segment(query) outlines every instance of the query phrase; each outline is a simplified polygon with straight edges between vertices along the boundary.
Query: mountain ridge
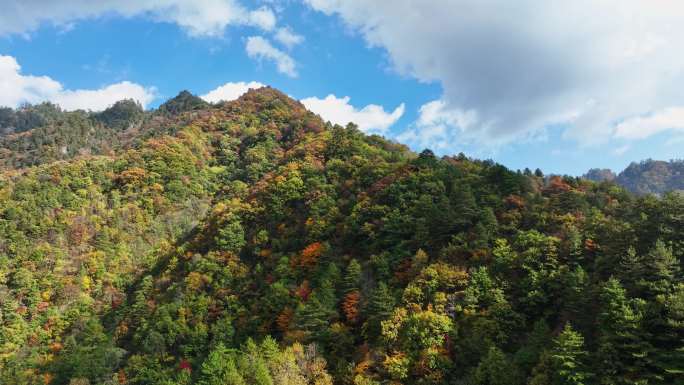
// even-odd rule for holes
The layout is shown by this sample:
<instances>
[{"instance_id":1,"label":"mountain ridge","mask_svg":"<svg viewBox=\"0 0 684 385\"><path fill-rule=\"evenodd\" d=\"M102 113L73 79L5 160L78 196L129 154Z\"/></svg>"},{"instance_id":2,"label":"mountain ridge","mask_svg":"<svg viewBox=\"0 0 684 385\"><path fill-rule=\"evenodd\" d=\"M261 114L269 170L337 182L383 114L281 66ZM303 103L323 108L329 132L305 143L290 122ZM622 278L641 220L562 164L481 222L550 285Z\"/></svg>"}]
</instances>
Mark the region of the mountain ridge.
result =
<instances>
[{"instance_id":1,"label":"mountain ridge","mask_svg":"<svg viewBox=\"0 0 684 385\"><path fill-rule=\"evenodd\" d=\"M684 257L684 196L637 196L616 185L569 177L516 172L496 163L459 156L437 158L429 149L417 154L402 145L362 133L356 126L331 125L276 89L264 88L250 91L237 100L198 108L185 94L162 113L146 117L137 136L103 156L77 154L55 162L47 155L34 165L0 171L0 379L3 384L262 384L508 384L512 385L562 383L567 365L596 384L615 380L677 383L684 350L684 277L681 270ZM137 110L129 102L121 113L110 114L119 128L118 117Z\"/></svg>"}]
</instances>

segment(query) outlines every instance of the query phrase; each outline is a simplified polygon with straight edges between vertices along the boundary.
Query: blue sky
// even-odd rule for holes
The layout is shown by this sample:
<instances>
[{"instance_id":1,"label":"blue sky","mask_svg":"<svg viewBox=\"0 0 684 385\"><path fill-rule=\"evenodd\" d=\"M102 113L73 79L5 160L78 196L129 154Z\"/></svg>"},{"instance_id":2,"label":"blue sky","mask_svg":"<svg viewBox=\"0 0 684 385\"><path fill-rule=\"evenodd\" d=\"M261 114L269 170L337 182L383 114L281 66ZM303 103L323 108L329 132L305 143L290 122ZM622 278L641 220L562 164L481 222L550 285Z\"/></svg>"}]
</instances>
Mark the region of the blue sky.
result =
<instances>
[{"instance_id":1,"label":"blue sky","mask_svg":"<svg viewBox=\"0 0 684 385\"><path fill-rule=\"evenodd\" d=\"M591 167L624 168L631 160L681 158L684 141L684 48L681 41L683 8L677 1L609 0L602 2L579 0L571 5L553 2L543 6L533 0L522 0L513 7L508 1L440 0L411 1L335 0L158 0L89 2L85 0L0 0L7 12L0 15L0 104L14 107L24 102L54 101L70 109L102 109L120 97L134 97L151 109L185 89L202 96L210 93L226 100L245 90L244 81L271 85L300 100L326 119L339 123L354 119L364 130L406 143L417 152L428 146L442 155L462 153L479 158L491 158L512 168L539 167L548 172L579 175Z\"/></svg>"}]
</instances>

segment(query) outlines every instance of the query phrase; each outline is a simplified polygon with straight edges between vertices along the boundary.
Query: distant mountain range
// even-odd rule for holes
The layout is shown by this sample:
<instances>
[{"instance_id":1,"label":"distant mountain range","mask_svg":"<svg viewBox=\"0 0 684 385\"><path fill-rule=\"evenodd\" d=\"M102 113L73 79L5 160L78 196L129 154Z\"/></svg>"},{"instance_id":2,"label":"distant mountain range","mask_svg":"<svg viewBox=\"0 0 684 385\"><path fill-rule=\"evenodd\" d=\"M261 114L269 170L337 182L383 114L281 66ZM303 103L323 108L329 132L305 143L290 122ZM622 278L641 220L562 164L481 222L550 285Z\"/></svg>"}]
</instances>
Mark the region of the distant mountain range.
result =
<instances>
[{"instance_id":1,"label":"distant mountain range","mask_svg":"<svg viewBox=\"0 0 684 385\"><path fill-rule=\"evenodd\" d=\"M582 177L596 182L608 181L614 181L618 184L637 194L655 194L659 195L671 191L679 191L684 190L684 160L661 161L649 159L639 162L633 162L623 171L617 174L608 169L591 169Z\"/></svg>"}]
</instances>

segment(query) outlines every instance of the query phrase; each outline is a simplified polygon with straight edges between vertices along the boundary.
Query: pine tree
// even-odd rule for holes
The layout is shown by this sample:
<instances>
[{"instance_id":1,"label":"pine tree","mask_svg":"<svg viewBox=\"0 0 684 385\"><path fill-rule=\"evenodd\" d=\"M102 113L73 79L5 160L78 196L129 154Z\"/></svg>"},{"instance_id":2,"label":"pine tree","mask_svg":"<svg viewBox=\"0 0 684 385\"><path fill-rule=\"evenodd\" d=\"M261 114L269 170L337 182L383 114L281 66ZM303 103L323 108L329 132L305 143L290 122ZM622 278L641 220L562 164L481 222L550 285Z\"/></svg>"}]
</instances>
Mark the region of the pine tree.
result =
<instances>
[{"instance_id":1,"label":"pine tree","mask_svg":"<svg viewBox=\"0 0 684 385\"><path fill-rule=\"evenodd\" d=\"M680 279L680 270L679 261L673 256L672 249L666 246L664 242L658 240L655 245L642 260L642 265L639 284L642 293L646 299L654 298L658 295L664 295L670 292L672 288Z\"/></svg>"},{"instance_id":2,"label":"pine tree","mask_svg":"<svg viewBox=\"0 0 684 385\"><path fill-rule=\"evenodd\" d=\"M367 321L365 329L365 334L372 338L376 338L380 335L381 329L381 321L388 319L392 314L395 304L395 300L388 287L384 282L380 282L377 287L372 291L366 312L367 314Z\"/></svg>"},{"instance_id":3,"label":"pine tree","mask_svg":"<svg viewBox=\"0 0 684 385\"><path fill-rule=\"evenodd\" d=\"M235 359L235 354L221 344L219 344L209 355L202 365L200 379L198 382L199 385L245 385L246 383L244 379L237 369Z\"/></svg>"},{"instance_id":4,"label":"pine tree","mask_svg":"<svg viewBox=\"0 0 684 385\"><path fill-rule=\"evenodd\" d=\"M299 307L297 311L297 322L300 329L309 333L312 339L318 341L324 340L328 334L328 327L331 321L336 316L334 290L329 280L323 280L321 286L313 291L306 304Z\"/></svg>"},{"instance_id":5,"label":"pine tree","mask_svg":"<svg viewBox=\"0 0 684 385\"><path fill-rule=\"evenodd\" d=\"M622 255L620 259L618 275L623 285L631 295L636 295L637 283L643 274L642 267L642 262L636 252L635 247L630 247L626 254Z\"/></svg>"},{"instance_id":6,"label":"pine tree","mask_svg":"<svg viewBox=\"0 0 684 385\"><path fill-rule=\"evenodd\" d=\"M508 360L508 357L499 348L492 346L485 357L481 360L474 373L471 384L476 385L513 385L518 384L519 378L516 367Z\"/></svg>"},{"instance_id":7,"label":"pine tree","mask_svg":"<svg viewBox=\"0 0 684 385\"><path fill-rule=\"evenodd\" d=\"M347 294L354 291L359 291L360 285L362 270L361 266L356 259L352 259L347 266L346 273L343 279L343 285L344 293Z\"/></svg>"},{"instance_id":8,"label":"pine tree","mask_svg":"<svg viewBox=\"0 0 684 385\"><path fill-rule=\"evenodd\" d=\"M657 350L655 358L655 366L658 368L661 379L660 383L669 384L684 385L684 284L679 284L675 289L673 293L666 298L664 305L663 321L658 334L660 337L657 341Z\"/></svg>"},{"instance_id":9,"label":"pine tree","mask_svg":"<svg viewBox=\"0 0 684 385\"><path fill-rule=\"evenodd\" d=\"M581 334L573 330L569 322L567 323L562 331L554 341L554 347L551 353L551 357L553 364L554 372L553 385L585 385L590 376L585 367L584 360L587 354L584 348L584 339Z\"/></svg>"},{"instance_id":10,"label":"pine tree","mask_svg":"<svg viewBox=\"0 0 684 385\"><path fill-rule=\"evenodd\" d=\"M642 327L643 311L643 300L630 300L627 296L625 290L617 279L611 277L602 288L600 296L602 310L599 315L599 328L600 332L598 354L599 359L597 371L601 376L601 383L610 384L635 384L646 383L648 376L647 368L652 350L645 338Z\"/></svg>"}]
</instances>

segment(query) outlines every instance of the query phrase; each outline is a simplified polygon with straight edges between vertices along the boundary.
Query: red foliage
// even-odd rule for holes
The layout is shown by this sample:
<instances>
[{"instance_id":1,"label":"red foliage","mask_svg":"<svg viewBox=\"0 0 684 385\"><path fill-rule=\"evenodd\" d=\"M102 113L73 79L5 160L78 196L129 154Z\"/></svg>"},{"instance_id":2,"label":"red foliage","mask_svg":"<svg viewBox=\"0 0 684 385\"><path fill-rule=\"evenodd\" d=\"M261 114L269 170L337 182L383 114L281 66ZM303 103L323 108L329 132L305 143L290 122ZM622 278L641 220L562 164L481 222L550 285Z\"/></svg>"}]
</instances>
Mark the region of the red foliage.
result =
<instances>
[{"instance_id":1,"label":"red foliage","mask_svg":"<svg viewBox=\"0 0 684 385\"><path fill-rule=\"evenodd\" d=\"M179 370L184 370L191 373L192 369L190 362L185 359L182 359L179 364Z\"/></svg>"},{"instance_id":2,"label":"red foliage","mask_svg":"<svg viewBox=\"0 0 684 385\"><path fill-rule=\"evenodd\" d=\"M301 299L305 302L307 301L310 294L312 290L311 289L309 285L309 281L308 280L304 280L300 286L296 289L295 294Z\"/></svg>"}]
</instances>

